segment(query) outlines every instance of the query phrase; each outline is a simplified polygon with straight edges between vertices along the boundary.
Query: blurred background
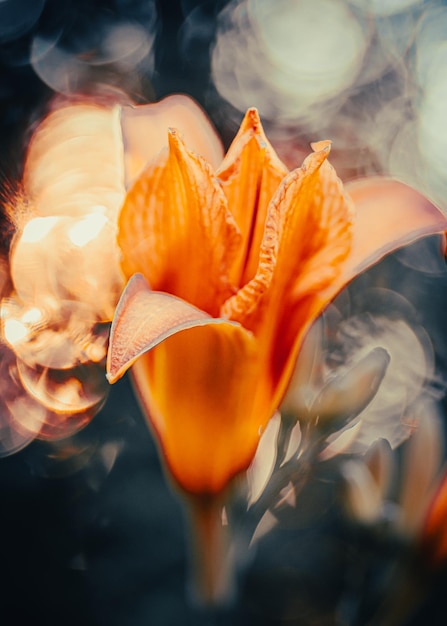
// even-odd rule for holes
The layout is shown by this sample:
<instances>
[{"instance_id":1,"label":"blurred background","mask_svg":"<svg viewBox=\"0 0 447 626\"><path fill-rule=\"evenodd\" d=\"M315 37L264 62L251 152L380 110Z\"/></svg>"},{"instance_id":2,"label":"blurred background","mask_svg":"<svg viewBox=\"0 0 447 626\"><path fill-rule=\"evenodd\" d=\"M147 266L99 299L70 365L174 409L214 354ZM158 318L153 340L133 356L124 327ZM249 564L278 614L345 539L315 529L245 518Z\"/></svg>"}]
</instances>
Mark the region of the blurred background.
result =
<instances>
[{"instance_id":1,"label":"blurred background","mask_svg":"<svg viewBox=\"0 0 447 626\"><path fill-rule=\"evenodd\" d=\"M331 160L343 181L378 173L395 176L422 191L447 211L447 2L436 0L213 0L3 0L0 4L0 168L2 204L10 203L21 176L28 138L55 94L94 94L105 89L125 91L136 104L156 101L171 93L188 93L205 109L227 148L248 106L258 107L268 138L289 168L299 167L313 140L332 139ZM187 560L183 511L165 481L153 442L126 378L112 388L106 405L90 424L69 440L52 444L39 441L22 442L14 455L10 448L0 460L1 550L0 624L112 626L198 626L202 624L281 625L367 624L368 606L352 610L382 573L380 566L359 582L351 563L362 563L377 547L367 534L353 532L337 505L337 483L328 465L303 495L302 513L281 520L281 526L259 543L243 581L240 599L233 609L213 617L190 607L185 594ZM397 254L354 283L335 305L339 316L349 317L373 301L382 314L398 309L416 334L416 344L402 340L398 364L414 363L406 385L429 381L432 397L443 398L447 361L445 324L446 274L434 240ZM431 584L427 599L406 625L444 624L446 576L441 573Z\"/></svg>"}]
</instances>

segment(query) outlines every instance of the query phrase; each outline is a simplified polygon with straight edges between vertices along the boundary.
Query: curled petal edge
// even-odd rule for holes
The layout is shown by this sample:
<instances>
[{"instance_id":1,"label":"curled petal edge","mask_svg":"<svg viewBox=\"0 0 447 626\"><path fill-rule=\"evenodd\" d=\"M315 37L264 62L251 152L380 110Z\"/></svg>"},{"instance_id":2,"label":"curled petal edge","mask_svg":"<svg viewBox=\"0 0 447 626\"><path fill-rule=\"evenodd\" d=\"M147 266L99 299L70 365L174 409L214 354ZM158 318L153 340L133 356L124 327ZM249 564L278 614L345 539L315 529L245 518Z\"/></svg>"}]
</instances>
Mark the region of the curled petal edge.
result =
<instances>
[{"instance_id":1,"label":"curled petal edge","mask_svg":"<svg viewBox=\"0 0 447 626\"><path fill-rule=\"evenodd\" d=\"M221 318L213 318L203 311L174 296L161 292L152 291L144 277L140 274L136 274L128 281L117 306L111 329L109 347L107 358L107 380L112 384L122 377L138 358L172 335L190 328L208 325L229 324L233 326L240 325Z\"/></svg>"}]
</instances>

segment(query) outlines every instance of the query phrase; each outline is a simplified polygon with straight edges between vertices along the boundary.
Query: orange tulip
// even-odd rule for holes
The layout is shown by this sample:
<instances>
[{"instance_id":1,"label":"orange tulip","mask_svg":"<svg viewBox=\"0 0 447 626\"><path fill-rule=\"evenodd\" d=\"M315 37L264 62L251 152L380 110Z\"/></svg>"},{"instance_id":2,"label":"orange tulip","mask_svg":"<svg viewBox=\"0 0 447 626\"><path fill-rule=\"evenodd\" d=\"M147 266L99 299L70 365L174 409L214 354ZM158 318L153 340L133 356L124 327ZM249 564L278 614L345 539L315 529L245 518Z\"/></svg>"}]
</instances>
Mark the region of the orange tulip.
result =
<instances>
[{"instance_id":1,"label":"orange tulip","mask_svg":"<svg viewBox=\"0 0 447 626\"><path fill-rule=\"evenodd\" d=\"M216 172L197 154L189 151L175 131L169 131L169 148L161 152L137 178L127 194L120 216L118 242L122 252L122 270L130 279L118 305L112 327L108 359L108 380L113 383L131 367L137 391L158 440L166 463L177 484L190 495L211 496L221 493L234 477L252 462L261 434L285 393L305 332L329 302L357 274L394 249L427 234L446 231L446 218L419 193L396 181L376 179L351 185L351 196L347 195L328 160L330 142L318 142L301 167L289 173L265 137L256 109L250 109L220 168Z\"/></svg>"}]
</instances>

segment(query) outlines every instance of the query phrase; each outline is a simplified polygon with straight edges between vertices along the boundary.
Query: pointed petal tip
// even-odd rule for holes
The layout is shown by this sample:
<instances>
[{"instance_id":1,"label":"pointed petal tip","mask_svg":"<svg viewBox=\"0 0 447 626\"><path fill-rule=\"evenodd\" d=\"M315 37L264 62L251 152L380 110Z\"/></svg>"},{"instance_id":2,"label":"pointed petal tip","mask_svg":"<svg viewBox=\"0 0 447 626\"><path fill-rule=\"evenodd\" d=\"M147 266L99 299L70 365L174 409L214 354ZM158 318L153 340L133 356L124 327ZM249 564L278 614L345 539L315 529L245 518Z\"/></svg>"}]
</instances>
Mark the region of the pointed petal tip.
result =
<instances>
[{"instance_id":1,"label":"pointed petal tip","mask_svg":"<svg viewBox=\"0 0 447 626\"><path fill-rule=\"evenodd\" d=\"M246 116L250 119L259 121L260 119L259 113L257 108L255 107L250 107L247 111Z\"/></svg>"},{"instance_id":2,"label":"pointed petal tip","mask_svg":"<svg viewBox=\"0 0 447 626\"><path fill-rule=\"evenodd\" d=\"M117 370L113 365L113 362L111 357L111 353L109 352L107 357L106 368L106 379L109 384L112 385L120 378L119 372Z\"/></svg>"},{"instance_id":3,"label":"pointed petal tip","mask_svg":"<svg viewBox=\"0 0 447 626\"><path fill-rule=\"evenodd\" d=\"M319 152L329 153L331 149L332 143L332 141L328 140L320 140L322 141L313 142L310 144L313 151L318 153Z\"/></svg>"},{"instance_id":4,"label":"pointed petal tip","mask_svg":"<svg viewBox=\"0 0 447 626\"><path fill-rule=\"evenodd\" d=\"M192 153L188 148L185 143L184 139L178 129L172 127L168 129L168 146L169 154L180 162L186 162L188 155L191 155Z\"/></svg>"},{"instance_id":5,"label":"pointed petal tip","mask_svg":"<svg viewBox=\"0 0 447 626\"><path fill-rule=\"evenodd\" d=\"M109 384L114 384L117 380L116 373L111 371L107 371L106 374L106 379ZM109 370L109 363L107 363L107 370Z\"/></svg>"},{"instance_id":6,"label":"pointed petal tip","mask_svg":"<svg viewBox=\"0 0 447 626\"><path fill-rule=\"evenodd\" d=\"M260 116L258 110L254 107L250 107L247 111L242 122L241 127L242 130L251 130L255 132L262 131L262 126Z\"/></svg>"},{"instance_id":7,"label":"pointed petal tip","mask_svg":"<svg viewBox=\"0 0 447 626\"><path fill-rule=\"evenodd\" d=\"M112 347L110 343L106 363L106 379L109 384L112 385L118 381L124 374L127 370L127 368L117 366L117 360L112 352Z\"/></svg>"},{"instance_id":8,"label":"pointed petal tip","mask_svg":"<svg viewBox=\"0 0 447 626\"><path fill-rule=\"evenodd\" d=\"M116 309L111 328L106 368L107 381L112 384L122 377L138 358L171 336L185 330L199 326L225 324L235 325L221 318L213 318L204 311L175 296L162 292L152 291L144 276L136 273L129 281L122 294Z\"/></svg>"},{"instance_id":9,"label":"pointed petal tip","mask_svg":"<svg viewBox=\"0 0 447 626\"><path fill-rule=\"evenodd\" d=\"M311 147L313 152L308 155L305 159L302 166L305 170L310 171L314 171L318 169L327 159L331 150L332 142L329 140L322 140L320 141L311 143Z\"/></svg>"},{"instance_id":10,"label":"pointed petal tip","mask_svg":"<svg viewBox=\"0 0 447 626\"><path fill-rule=\"evenodd\" d=\"M120 312L124 309L128 301L134 297L140 290L150 290L150 286L142 273L135 273L129 280L122 293L116 308L109 335L109 345L106 362L106 378L109 384L113 384L122 377L128 368L122 364L116 353L114 339L116 329L119 323Z\"/></svg>"},{"instance_id":11,"label":"pointed petal tip","mask_svg":"<svg viewBox=\"0 0 447 626\"><path fill-rule=\"evenodd\" d=\"M181 162L186 162L189 156L195 157L202 158L199 154L192 150L188 147L182 134L177 128L170 127L168 130L168 145L169 153L177 158Z\"/></svg>"},{"instance_id":12,"label":"pointed petal tip","mask_svg":"<svg viewBox=\"0 0 447 626\"><path fill-rule=\"evenodd\" d=\"M169 127L167 131L168 135L168 144L170 148L176 147L180 144L184 145L181 139L179 135L178 129L174 127Z\"/></svg>"}]
</instances>

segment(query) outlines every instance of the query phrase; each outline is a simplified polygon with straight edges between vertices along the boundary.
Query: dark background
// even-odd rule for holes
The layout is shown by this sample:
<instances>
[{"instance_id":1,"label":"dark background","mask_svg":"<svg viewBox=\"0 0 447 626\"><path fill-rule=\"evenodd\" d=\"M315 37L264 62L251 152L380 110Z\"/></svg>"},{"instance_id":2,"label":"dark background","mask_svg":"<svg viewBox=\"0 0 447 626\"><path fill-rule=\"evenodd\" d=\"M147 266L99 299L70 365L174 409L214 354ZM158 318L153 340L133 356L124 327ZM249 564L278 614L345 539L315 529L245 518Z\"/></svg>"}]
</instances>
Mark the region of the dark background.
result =
<instances>
[{"instance_id":1,"label":"dark background","mask_svg":"<svg viewBox=\"0 0 447 626\"><path fill-rule=\"evenodd\" d=\"M127 377L111 389L109 399L92 423L69 441L52 444L35 441L17 454L0 459L0 625L30 623L36 626L198 626L202 624L267 625L367 624L361 608L356 619L347 621L383 573L379 566L362 580L352 581L353 566L377 548L370 538L351 530L336 504L336 484L327 468L310 487L302 502L309 505L308 516L298 513L292 522L286 518L280 528L260 543L241 585L241 595L234 608L214 616L191 606L186 595L187 549L183 513L161 470L155 445L134 398ZM110 62L106 68L93 65L77 86L79 91L94 92L98 82L122 88L137 102L157 100L170 93L190 93L207 111L227 145L243 114L224 102L211 82L209 54L216 32L217 16L227 2L117 0L12 0L0 3L0 165L4 190L20 177L30 127L42 116L54 90L37 75L29 59L32 41L37 32L53 37L56 32L62 47L74 55L93 59L98 45L99 24L131 20L154 29L151 63L139 67L133 76ZM438 372L444 374L445 276L407 270L406 279L392 288L401 289L419 310L436 346ZM443 624L445 576L434 581L427 602L408 624ZM298 130L298 150L305 138L304 130ZM388 280L395 274L395 266L386 266Z\"/></svg>"}]
</instances>

